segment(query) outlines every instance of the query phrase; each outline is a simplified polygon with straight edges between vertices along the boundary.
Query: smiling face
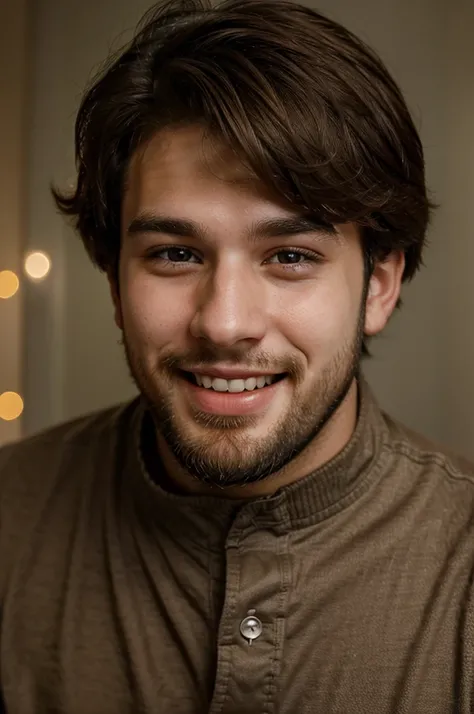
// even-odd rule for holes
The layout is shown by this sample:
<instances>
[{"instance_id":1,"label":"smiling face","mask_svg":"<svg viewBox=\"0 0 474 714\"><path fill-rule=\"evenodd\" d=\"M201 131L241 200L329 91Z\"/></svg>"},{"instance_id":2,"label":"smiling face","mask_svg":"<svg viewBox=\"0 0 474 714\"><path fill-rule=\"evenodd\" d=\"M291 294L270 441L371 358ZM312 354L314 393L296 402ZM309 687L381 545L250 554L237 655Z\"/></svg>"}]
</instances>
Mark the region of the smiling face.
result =
<instances>
[{"instance_id":1,"label":"smiling face","mask_svg":"<svg viewBox=\"0 0 474 714\"><path fill-rule=\"evenodd\" d=\"M355 373L358 369L363 332L374 333L383 327L397 299L402 265L394 261L390 285L374 273L367 301L364 262L358 231L351 223L328 230L310 222L252 178L230 151L213 149L196 127L158 133L131 159L122 209L122 239L118 292L112 282L117 322L122 330L129 366L136 383L152 407L157 427L159 447L168 467L183 479L194 477L202 483L223 486L256 484L272 474L274 479L284 472L286 483L303 475L344 446L354 427L356 411Z\"/></svg>"}]
</instances>

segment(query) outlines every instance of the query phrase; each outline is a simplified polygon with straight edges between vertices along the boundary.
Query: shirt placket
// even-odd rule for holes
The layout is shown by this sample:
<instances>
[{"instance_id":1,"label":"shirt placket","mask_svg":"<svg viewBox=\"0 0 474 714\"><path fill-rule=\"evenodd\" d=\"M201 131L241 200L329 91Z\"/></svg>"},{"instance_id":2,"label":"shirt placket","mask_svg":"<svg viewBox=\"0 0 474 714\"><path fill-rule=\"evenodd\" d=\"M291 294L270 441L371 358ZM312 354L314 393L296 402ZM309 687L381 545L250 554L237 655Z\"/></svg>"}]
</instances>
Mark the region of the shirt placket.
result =
<instances>
[{"instance_id":1,"label":"shirt placket","mask_svg":"<svg viewBox=\"0 0 474 714\"><path fill-rule=\"evenodd\" d=\"M217 666L214 691L209 714L242 714L247 711L256 714L268 714L276 712L279 676L284 642L288 594L290 583L288 548L288 535L278 522L278 528L272 528L271 519L265 523L258 521L254 514L244 509L235 520L226 542L226 589L223 609L219 625L217 645Z\"/></svg>"}]
</instances>

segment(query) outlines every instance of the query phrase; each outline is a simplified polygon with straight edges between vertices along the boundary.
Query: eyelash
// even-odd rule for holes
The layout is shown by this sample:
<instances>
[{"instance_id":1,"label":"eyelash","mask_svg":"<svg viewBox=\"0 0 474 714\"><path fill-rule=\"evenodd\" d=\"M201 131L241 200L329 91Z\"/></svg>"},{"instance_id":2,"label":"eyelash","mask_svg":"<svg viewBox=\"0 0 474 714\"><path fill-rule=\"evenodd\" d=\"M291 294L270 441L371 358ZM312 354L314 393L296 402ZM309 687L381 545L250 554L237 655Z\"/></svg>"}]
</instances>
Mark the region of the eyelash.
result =
<instances>
[{"instance_id":1,"label":"eyelash","mask_svg":"<svg viewBox=\"0 0 474 714\"><path fill-rule=\"evenodd\" d=\"M302 269L300 268L308 263L322 264L324 260L321 256L311 251L305 249L288 247L288 248L279 250L274 253L271 258L283 253L294 253L306 257L307 261L296 263L273 263L286 270L290 270L294 272ZM174 261L164 258L159 255L173 249L188 251L190 254L195 255L192 250L183 246L175 245L169 246L163 246L148 253L147 259L151 261L156 261L172 269L177 269L181 266L191 264L197 264L186 261Z\"/></svg>"}]
</instances>

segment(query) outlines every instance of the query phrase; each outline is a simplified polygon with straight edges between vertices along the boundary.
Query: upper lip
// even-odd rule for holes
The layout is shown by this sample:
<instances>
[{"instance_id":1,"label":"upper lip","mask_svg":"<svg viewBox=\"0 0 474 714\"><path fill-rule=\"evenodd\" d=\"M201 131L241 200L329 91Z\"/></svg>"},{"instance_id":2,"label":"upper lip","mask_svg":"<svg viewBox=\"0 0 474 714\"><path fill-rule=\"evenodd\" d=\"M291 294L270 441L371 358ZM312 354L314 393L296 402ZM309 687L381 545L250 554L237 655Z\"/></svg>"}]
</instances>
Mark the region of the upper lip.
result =
<instances>
[{"instance_id":1,"label":"upper lip","mask_svg":"<svg viewBox=\"0 0 474 714\"><path fill-rule=\"evenodd\" d=\"M251 370L234 367L226 367L222 367L196 368L197 369L190 368L182 371L191 372L195 374L217 378L230 379L246 379L251 377L266 376L274 376L278 372L268 372L256 370Z\"/></svg>"}]
</instances>

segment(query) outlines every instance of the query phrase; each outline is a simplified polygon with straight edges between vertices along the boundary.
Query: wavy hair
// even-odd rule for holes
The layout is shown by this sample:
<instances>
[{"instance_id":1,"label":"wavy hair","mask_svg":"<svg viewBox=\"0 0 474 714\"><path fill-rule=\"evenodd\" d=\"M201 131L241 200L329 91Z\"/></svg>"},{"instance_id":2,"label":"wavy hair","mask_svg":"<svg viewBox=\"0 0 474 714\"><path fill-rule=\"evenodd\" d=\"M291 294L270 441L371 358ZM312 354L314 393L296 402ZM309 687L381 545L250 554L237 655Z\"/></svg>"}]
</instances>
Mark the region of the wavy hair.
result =
<instances>
[{"instance_id":1,"label":"wavy hair","mask_svg":"<svg viewBox=\"0 0 474 714\"><path fill-rule=\"evenodd\" d=\"M318 12L286 0L226 0L217 6L206 0L172 0L149 9L129 44L108 61L84 96L76 119L75 138L78 183L71 194L52 188L58 209L72 219L91 258L102 270L116 269L120 252L120 216L124 181L130 157L143 141L160 129L186 124L201 124L209 133L236 150L250 169L267 185L326 224L353 222L360 226L366 255L379 261L393 251L404 251L406 261L404 280L411 279L420 264L432 204L427 195L422 144L400 90L377 55L347 29Z\"/></svg>"}]
</instances>

